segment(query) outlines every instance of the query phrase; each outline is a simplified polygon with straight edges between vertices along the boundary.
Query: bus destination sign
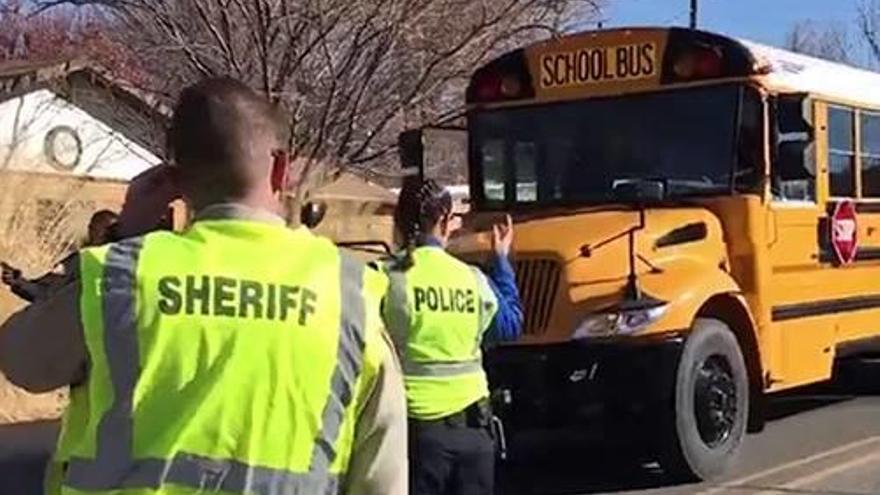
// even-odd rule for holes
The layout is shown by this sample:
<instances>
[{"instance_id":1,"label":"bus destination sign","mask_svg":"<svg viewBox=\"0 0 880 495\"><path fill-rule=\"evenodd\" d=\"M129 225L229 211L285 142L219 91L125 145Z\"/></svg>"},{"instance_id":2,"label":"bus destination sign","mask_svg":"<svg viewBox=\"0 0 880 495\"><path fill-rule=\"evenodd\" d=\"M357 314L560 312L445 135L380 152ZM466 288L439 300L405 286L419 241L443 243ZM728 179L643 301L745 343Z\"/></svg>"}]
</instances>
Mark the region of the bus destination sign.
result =
<instances>
[{"instance_id":1,"label":"bus destination sign","mask_svg":"<svg viewBox=\"0 0 880 495\"><path fill-rule=\"evenodd\" d=\"M542 54L540 58L540 86L544 89L584 86L600 83L631 81L653 78L658 72L658 45L653 42L642 42L633 44L598 47L586 47L571 51Z\"/></svg>"}]
</instances>

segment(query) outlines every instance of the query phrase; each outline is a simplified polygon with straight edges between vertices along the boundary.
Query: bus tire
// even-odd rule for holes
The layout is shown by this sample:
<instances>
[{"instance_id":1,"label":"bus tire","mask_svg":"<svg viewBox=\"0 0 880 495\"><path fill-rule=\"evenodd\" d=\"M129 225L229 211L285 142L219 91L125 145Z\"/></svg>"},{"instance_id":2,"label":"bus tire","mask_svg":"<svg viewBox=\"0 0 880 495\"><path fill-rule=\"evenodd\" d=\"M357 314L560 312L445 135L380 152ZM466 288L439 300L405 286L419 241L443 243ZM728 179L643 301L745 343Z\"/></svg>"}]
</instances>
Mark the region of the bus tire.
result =
<instances>
[{"instance_id":1,"label":"bus tire","mask_svg":"<svg viewBox=\"0 0 880 495\"><path fill-rule=\"evenodd\" d=\"M660 451L660 464L669 475L682 480L712 480L723 474L735 460L745 435L748 421L749 395L748 376L742 352L730 327L721 320L701 318L695 321L684 346L677 370L674 403L661 417L663 433Z\"/></svg>"}]
</instances>

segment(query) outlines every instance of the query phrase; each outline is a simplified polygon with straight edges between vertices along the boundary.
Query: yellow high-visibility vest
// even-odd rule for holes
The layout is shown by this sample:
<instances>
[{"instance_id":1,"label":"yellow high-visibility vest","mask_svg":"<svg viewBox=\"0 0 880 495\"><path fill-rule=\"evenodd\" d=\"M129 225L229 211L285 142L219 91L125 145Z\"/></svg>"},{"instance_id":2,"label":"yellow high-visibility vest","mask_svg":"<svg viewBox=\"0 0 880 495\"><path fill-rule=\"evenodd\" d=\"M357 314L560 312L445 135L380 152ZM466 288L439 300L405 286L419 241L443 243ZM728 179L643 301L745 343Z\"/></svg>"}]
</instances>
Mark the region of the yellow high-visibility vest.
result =
<instances>
[{"instance_id":1,"label":"yellow high-visibility vest","mask_svg":"<svg viewBox=\"0 0 880 495\"><path fill-rule=\"evenodd\" d=\"M498 302L485 276L478 268L465 264L438 247L425 246L415 249L412 254L413 265L405 271L395 262L386 265L390 283L383 307L386 324L398 350L404 371L409 417L426 420L438 419L462 411L470 405L488 396L487 378L482 365L481 341L498 309Z\"/></svg>"},{"instance_id":2,"label":"yellow high-visibility vest","mask_svg":"<svg viewBox=\"0 0 880 495\"><path fill-rule=\"evenodd\" d=\"M385 289L385 278L344 255L330 242L313 236L306 230L249 221L223 219L198 221L183 235L161 232L81 252L81 314L90 364L87 382L73 392L53 463L64 468L57 491L64 494L106 493L121 494L336 494L343 484L353 445L356 414L377 380L382 344L379 298Z\"/></svg>"}]
</instances>

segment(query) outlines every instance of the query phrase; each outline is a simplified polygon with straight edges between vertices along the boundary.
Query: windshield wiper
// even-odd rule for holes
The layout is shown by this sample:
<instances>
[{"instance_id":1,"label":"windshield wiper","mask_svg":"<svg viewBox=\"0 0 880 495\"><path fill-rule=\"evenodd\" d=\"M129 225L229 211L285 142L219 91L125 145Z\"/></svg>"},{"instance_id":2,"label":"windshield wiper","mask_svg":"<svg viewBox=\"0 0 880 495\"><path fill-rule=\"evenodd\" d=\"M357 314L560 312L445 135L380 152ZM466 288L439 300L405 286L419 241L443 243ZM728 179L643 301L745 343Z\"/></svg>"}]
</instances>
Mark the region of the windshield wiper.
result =
<instances>
[{"instance_id":1,"label":"windshield wiper","mask_svg":"<svg viewBox=\"0 0 880 495\"><path fill-rule=\"evenodd\" d=\"M704 196L710 196L729 192L730 188L726 185L694 180L671 179L667 179L667 196L671 198L679 197Z\"/></svg>"}]
</instances>

